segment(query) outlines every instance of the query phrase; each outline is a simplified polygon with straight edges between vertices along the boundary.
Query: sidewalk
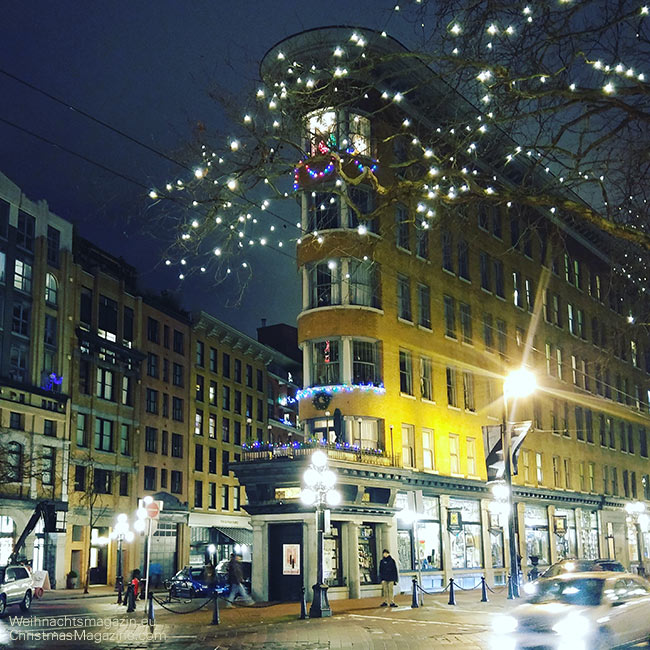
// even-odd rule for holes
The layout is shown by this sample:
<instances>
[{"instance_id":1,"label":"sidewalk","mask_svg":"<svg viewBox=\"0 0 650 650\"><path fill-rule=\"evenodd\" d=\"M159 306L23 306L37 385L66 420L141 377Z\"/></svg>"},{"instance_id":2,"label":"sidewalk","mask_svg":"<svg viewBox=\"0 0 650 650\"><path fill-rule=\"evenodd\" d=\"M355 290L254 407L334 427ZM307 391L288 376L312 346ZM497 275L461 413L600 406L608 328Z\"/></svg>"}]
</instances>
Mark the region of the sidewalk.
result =
<instances>
[{"instance_id":1,"label":"sidewalk","mask_svg":"<svg viewBox=\"0 0 650 650\"><path fill-rule=\"evenodd\" d=\"M117 599L117 593L112 586L102 585L98 585L96 586L90 586L88 594L84 594L82 589L62 589L48 590L44 592L43 599L47 601L86 598L93 598L113 596Z\"/></svg>"}]
</instances>

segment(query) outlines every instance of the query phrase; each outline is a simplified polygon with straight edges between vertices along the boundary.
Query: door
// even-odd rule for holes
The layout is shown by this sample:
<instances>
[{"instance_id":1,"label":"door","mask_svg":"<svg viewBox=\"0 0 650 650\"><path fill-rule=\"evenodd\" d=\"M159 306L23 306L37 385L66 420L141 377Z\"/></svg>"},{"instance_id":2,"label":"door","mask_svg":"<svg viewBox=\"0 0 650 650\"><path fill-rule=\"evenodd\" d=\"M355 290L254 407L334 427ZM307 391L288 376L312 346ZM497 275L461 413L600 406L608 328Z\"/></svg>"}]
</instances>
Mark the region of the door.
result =
<instances>
[{"instance_id":1,"label":"door","mask_svg":"<svg viewBox=\"0 0 650 650\"><path fill-rule=\"evenodd\" d=\"M269 600L273 601L292 602L299 602L302 595L301 591L303 584L309 584L309 577L304 578L304 555L302 523L292 523L290 524L270 524L268 528L268 564L269 586ZM316 578L315 572L311 580L315 582Z\"/></svg>"}]
</instances>

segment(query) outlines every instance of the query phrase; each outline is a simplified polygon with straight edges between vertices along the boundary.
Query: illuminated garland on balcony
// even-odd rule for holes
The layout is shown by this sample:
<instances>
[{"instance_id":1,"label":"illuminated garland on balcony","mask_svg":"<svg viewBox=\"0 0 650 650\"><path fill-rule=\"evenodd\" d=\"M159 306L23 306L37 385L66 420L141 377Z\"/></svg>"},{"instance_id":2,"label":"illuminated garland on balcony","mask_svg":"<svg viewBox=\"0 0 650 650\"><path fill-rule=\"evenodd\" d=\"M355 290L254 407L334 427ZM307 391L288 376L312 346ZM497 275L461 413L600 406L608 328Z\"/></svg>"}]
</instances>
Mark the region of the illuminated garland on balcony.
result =
<instances>
[{"instance_id":1,"label":"illuminated garland on balcony","mask_svg":"<svg viewBox=\"0 0 650 650\"><path fill-rule=\"evenodd\" d=\"M300 179L301 170L304 169L312 180L322 179L335 171L334 161L330 161L323 170L318 170L313 168L306 162L300 162L294 169L293 175L294 177L293 188L295 192L301 188ZM359 171L362 175L367 169L374 173L378 170L378 165L375 160L371 165L366 166L358 159L352 160ZM352 155L356 153L355 149L350 148L345 152Z\"/></svg>"},{"instance_id":2,"label":"illuminated garland on balcony","mask_svg":"<svg viewBox=\"0 0 650 650\"><path fill-rule=\"evenodd\" d=\"M314 386L297 391L295 398L290 396L278 398L279 404L283 406L295 403L303 399L313 399L317 394L324 393L330 395L335 395L341 393L349 393L354 391L369 392L376 394L385 394L386 390L383 384L376 385L372 384L337 384L339 385L318 386Z\"/></svg>"},{"instance_id":3,"label":"illuminated garland on balcony","mask_svg":"<svg viewBox=\"0 0 650 650\"><path fill-rule=\"evenodd\" d=\"M245 451L269 451L291 449L307 449L320 448L324 449L348 451L359 453L363 453L378 456L384 456L384 450L376 448L363 448L358 445L351 444L346 442L326 443L322 439L310 438L304 441L280 442L277 443L256 441L250 444L243 444L241 448Z\"/></svg>"}]
</instances>

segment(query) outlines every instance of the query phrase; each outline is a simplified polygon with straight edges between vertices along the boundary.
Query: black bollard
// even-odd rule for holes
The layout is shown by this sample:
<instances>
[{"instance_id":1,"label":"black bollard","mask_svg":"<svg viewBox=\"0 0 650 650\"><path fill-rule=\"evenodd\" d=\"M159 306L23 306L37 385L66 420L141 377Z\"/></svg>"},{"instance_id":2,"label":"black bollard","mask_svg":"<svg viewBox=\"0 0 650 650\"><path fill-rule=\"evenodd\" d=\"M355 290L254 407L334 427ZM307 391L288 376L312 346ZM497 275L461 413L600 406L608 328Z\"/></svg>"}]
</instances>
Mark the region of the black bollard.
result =
<instances>
[{"instance_id":1,"label":"black bollard","mask_svg":"<svg viewBox=\"0 0 650 650\"><path fill-rule=\"evenodd\" d=\"M482 576L481 579L481 601L479 602L489 602L487 591L487 587L486 580L484 576Z\"/></svg>"},{"instance_id":2,"label":"black bollard","mask_svg":"<svg viewBox=\"0 0 650 650\"><path fill-rule=\"evenodd\" d=\"M155 618L153 598L153 593L148 591L147 613L148 625L151 633L153 633L155 624Z\"/></svg>"},{"instance_id":3,"label":"black bollard","mask_svg":"<svg viewBox=\"0 0 650 650\"><path fill-rule=\"evenodd\" d=\"M515 598L513 587L512 576L508 574L507 581L507 599L511 600Z\"/></svg>"},{"instance_id":4,"label":"black bollard","mask_svg":"<svg viewBox=\"0 0 650 650\"><path fill-rule=\"evenodd\" d=\"M117 603L115 604L122 605L123 595L123 588L121 582L117 587Z\"/></svg>"},{"instance_id":5,"label":"black bollard","mask_svg":"<svg viewBox=\"0 0 650 650\"><path fill-rule=\"evenodd\" d=\"M129 583L126 594L127 613L134 612L136 608L135 605L135 600L134 587L132 583Z\"/></svg>"},{"instance_id":6,"label":"black bollard","mask_svg":"<svg viewBox=\"0 0 650 650\"><path fill-rule=\"evenodd\" d=\"M215 592L214 595L213 612L212 621L212 625L219 625L220 623L219 599L219 594Z\"/></svg>"},{"instance_id":7,"label":"black bollard","mask_svg":"<svg viewBox=\"0 0 650 650\"><path fill-rule=\"evenodd\" d=\"M418 600L418 596L417 591L418 587L417 578L413 576L412 583L412 602L411 607L413 608L417 608L419 607Z\"/></svg>"},{"instance_id":8,"label":"black bollard","mask_svg":"<svg viewBox=\"0 0 650 650\"><path fill-rule=\"evenodd\" d=\"M454 578L450 578L449 583L449 597L448 604L451 605L456 605L455 590Z\"/></svg>"},{"instance_id":9,"label":"black bollard","mask_svg":"<svg viewBox=\"0 0 650 650\"><path fill-rule=\"evenodd\" d=\"M307 618L306 611L306 597L305 588L306 587L302 586L301 591L302 595L301 596L300 620L303 620Z\"/></svg>"}]
</instances>

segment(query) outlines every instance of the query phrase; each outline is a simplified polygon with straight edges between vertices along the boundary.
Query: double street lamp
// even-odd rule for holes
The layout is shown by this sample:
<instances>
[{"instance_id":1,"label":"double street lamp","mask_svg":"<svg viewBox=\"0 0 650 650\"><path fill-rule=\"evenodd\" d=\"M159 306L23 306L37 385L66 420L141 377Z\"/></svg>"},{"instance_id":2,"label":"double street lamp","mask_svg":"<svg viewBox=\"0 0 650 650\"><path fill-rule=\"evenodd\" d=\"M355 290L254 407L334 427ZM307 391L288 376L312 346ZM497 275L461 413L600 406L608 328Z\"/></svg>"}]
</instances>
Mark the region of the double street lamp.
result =
<instances>
[{"instance_id":1,"label":"double street lamp","mask_svg":"<svg viewBox=\"0 0 650 650\"><path fill-rule=\"evenodd\" d=\"M130 529L127 515L123 513L117 516L116 522L110 535L110 539L117 540L118 545L117 550L117 556L116 579L115 585L116 589L121 596L124 587L123 570L123 541L130 542L134 540L134 533Z\"/></svg>"},{"instance_id":2,"label":"double street lamp","mask_svg":"<svg viewBox=\"0 0 650 650\"><path fill-rule=\"evenodd\" d=\"M509 424L509 399L524 398L529 396L536 390L536 379L532 372L524 368L520 368L510 373L504 381L503 391L504 409L504 423L502 427L502 447L504 458L504 480L501 498L496 498L503 502L507 495L507 505L509 541L509 548L511 579L511 589L512 597L519 598L519 566L517 548L515 536L516 530L516 512L513 506L512 491L512 448L511 430Z\"/></svg>"},{"instance_id":3,"label":"double street lamp","mask_svg":"<svg viewBox=\"0 0 650 650\"><path fill-rule=\"evenodd\" d=\"M329 522L329 511L325 506L333 507L339 504L341 500L341 495L334 487L336 483L336 474L327 467L328 458L325 452L318 450L312 454L310 465L304 473L303 478L305 486L301 492L301 501L308 506L316 505L317 523L317 578L316 583L313 587L313 597L309 614L310 618L330 617L331 613L327 593L328 586L324 582L324 537L326 518Z\"/></svg>"},{"instance_id":4,"label":"double street lamp","mask_svg":"<svg viewBox=\"0 0 650 650\"><path fill-rule=\"evenodd\" d=\"M628 514L628 521L634 524L635 528L637 544L637 550L639 562L638 565L638 574L644 576L645 574L645 568L643 560L644 554L644 533L648 531L648 526L650 522L650 517L646 512L646 508L644 502L635 501L626 504L625 509Z\"/></svg>"}]
</instances>

